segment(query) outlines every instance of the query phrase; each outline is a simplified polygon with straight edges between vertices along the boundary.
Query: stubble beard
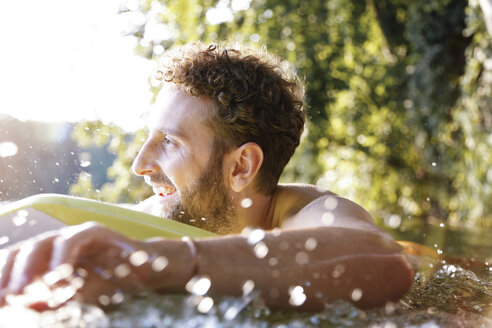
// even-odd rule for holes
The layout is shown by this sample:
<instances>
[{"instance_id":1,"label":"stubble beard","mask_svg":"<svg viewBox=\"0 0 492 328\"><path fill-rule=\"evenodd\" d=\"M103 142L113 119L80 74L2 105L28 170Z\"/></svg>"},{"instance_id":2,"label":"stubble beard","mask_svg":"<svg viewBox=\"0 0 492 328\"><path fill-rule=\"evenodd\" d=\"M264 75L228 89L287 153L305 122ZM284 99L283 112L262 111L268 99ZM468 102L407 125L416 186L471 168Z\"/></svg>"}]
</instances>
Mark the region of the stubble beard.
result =
<instances>
[{"instance_id":1,"label":"stubble beard","mask_svg":"<svg viewBox=\"0 0 492 328\"><path fill-rule=\"evenodd\" d=\"M180 197L176 198L175 203L168 207L162 216L174 220L216 233L221 234L231 233L237 231L235 216L235 210L224 186L222 168L222 154L215 154L212 151L212 157L209 164L203 171L196 183L182 191Z\"/></svg>"}]
</instances>

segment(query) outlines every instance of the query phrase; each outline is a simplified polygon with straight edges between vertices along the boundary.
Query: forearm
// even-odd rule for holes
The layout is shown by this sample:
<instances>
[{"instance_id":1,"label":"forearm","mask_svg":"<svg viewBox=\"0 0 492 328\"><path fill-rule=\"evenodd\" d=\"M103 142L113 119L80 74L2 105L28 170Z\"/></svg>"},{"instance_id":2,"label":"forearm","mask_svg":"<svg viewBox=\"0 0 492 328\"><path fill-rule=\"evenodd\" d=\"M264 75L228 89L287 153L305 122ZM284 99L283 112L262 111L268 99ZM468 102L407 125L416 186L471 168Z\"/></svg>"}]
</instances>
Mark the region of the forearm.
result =
<instances>
[{"instance_id":1,"label":"forearm","mask_svg":"<svg viewBox=\"0 0 492 328\"><path fill-rule=\"evenodd\" d=\"M262 240L256 243L249 243L246 237L236 235L195 241L199 262L196 275L207 276L211 281L210 295L239 295L243 293L243 284L250 279L268 305L274 308L286 308L300 306L299 309L320 309L326 300L341 299L352 301L359 306L366 307L382 305L385 301L397 299L406 292L412 282L412 275L409 265L397 244L384 236L345 228L318 228L314 229L287 230L276 233L267 232ZM192 261L189 251L182 244L184 257L188 256L189 263L182 259L177 259L183 264L182 281L179 286L165 286L165 280L155 279L163 282L162 290L171 291L184 290L184 281L191 279ZM289 293L297 286L301 286L293 293ZM302 294L307 297L304 301Z\"/></svg>"}]
</instances>

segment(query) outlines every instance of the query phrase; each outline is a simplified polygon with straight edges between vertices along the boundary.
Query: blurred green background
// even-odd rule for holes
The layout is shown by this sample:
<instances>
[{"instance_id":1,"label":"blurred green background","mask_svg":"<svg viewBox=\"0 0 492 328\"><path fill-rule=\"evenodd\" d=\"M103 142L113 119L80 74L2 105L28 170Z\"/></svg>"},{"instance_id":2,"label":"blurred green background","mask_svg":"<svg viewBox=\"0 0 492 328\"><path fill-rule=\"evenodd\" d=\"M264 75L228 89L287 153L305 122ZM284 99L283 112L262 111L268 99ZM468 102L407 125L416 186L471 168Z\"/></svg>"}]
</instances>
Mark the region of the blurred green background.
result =
<instances>
[{"instance_id":1,"label":"blurred green background","mask_svg":"<svg viewBox=\"0 0 492 328\"><path fill-rule=\"evenodd\" d=\"M414 1L404 0L327 0L255 0L167 0L163 1L142 1L120 8L120 15L136 18L128 33L137 39L136 53L155 61L166 48L191 41L235 40L256 47L263 46L287 60L306 81L309 123L301 145L282 176L282 182L307 182L329 189L364 206L374 217L395 223L411 219L429 222L446 222L450 225L492 226L492 37L487 31L479 1L445 0ZM81 148L103 148L115 156L104 181L95 183L93 175L81 173L70 187L70 193L111 202L136 202L150 195L151 191L140 178L131 175L130 166L146 136L144 130L129 134L119 128L96 121L77 123L71 134ZM156 91L149 76L149 87Z\"/></svg>"}]
</instances>

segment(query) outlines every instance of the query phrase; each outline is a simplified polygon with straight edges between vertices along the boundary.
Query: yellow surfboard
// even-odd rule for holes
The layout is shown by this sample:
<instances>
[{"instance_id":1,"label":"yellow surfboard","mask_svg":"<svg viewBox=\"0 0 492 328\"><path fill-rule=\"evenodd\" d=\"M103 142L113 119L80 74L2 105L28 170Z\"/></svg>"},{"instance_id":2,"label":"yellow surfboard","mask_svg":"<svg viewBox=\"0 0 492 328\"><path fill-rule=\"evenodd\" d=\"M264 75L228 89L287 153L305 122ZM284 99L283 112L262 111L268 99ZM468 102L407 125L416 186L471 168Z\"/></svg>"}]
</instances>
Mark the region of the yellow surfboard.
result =
<instances>
[{"instance_id":1,"label":"yellow surfboard","mask_svg":"<svg viewBox=\"0 0 492 328\"><path fill-rule=\"evenodd\" d=\"M214 233L172 220L166 219L130 209L121 206L99 201L83 198L57 194L39 194L16 201L0 207L0 238L9 242L0 243L0 247L10 244L35 235L46 230L56 229L65 225L75 225L90 221L96 221L131 238L140 239L155 237L180 238L186 236L193 238L202 238L218 236ZM423 245L405 241L398 241L407 254L423 256L437 257L437 253L432 249Z\"/></svg>"},{"instance_id":2,"label":"yellow surfboard","mask_svg":"<svg viewBox=\"0 0 492 328\"><path fill-rule=\"evenodd\" d=\"M49 228L37 229L45 230L54 229L64 225L75 225L90 221L98 222L129 237L137 239L144 239L155 237L180 238L184 236L195 238L211 237L216 235L208 231L175 221L166 219L105 202L71 196L55 194L39 194L16 201L0 207L0 241L3 235L4 240L17 234L17 230L36 230L36 226L45 226ZM53 218L60 222L51 222Z\"/></svg>"}]
</instances>

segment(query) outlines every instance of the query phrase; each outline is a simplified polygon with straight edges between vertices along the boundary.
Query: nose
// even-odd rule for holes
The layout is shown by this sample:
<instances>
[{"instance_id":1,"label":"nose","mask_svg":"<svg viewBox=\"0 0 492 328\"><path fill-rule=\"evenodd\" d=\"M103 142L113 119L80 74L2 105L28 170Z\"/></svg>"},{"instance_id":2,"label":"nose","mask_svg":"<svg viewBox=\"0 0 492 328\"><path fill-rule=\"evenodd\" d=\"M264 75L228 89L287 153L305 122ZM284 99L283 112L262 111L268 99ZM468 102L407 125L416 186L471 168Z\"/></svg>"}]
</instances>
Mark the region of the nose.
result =
<instances>
[{"instance_id":1,"label":"nose","mask_svg":"<svg viewBox=\"0 0 492 328\"><path fill-rule=\"evenodd\" d=\"M132 165L132 169L133 173L139 176L143 176L153 174L159 170L159 166L157 162L157 155L155 149L154 144L151 140L147 140L140 150Z\"/></svg>"}]
</instances>

